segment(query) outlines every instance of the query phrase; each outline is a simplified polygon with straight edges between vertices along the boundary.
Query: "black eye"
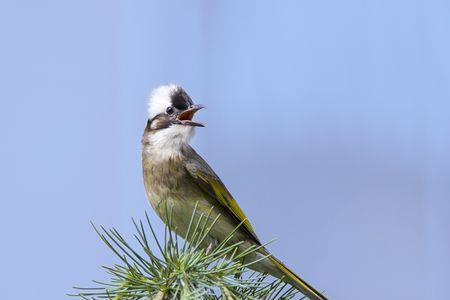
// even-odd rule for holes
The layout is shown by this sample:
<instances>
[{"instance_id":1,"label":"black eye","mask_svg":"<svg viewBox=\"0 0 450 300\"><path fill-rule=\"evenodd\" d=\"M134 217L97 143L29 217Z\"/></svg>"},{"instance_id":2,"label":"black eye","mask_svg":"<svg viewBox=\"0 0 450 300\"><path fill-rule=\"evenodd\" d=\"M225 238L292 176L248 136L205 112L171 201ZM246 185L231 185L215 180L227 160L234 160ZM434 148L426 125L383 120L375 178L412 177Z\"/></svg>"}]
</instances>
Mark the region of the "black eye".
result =
<instances>
[{"instance_id":1,"label":"black eye","mask_svg":"<svg viewBox=\"0 0 450 300\"><path fill-rule=\"evenodd\" d=\"M167 107L166 112L167 114L172 115L174 113L174 109L171 105L170 107Z\"/></svg>"}]
</instances>

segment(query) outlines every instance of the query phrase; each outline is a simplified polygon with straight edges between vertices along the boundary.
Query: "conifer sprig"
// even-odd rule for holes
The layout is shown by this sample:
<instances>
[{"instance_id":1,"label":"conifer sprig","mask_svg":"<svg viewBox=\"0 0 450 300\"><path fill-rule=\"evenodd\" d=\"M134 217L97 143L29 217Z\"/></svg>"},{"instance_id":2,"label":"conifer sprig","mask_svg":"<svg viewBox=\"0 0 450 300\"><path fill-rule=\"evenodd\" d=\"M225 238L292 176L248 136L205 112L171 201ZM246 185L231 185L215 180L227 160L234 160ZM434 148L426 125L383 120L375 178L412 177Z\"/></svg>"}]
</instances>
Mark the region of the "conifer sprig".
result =
<instances>
[{"instance_id":1,"label":"conifer sprig","mask_svg":"<svg viewBox=\"0 0 450 300\"><path fill-rule=\"evenodd\" d=\"M168 218L163 243L158 239L147 214L145 216L145 221L133 222L136 232L134 236L139 245L139 250L132 247L115 228L109 229L93 226L100 238L119 259L120 263L103 267L111 277L109 282L94 281L97 287L85 288L74 287L79 292L73 295L83 299L137 300L200 299L212 300L257 299L273 300L278 299L292 299L300 297L296 290L279 280L275 280L264 274L252 271L246 268L257 261L244 262L245 258L262 247L255 246L243 252L239 252L238 248L241 243L229 244L231 238L240 225L220 243L214 247L202 248L201 245L217 221L219 217L212 220L210 214L194 218L196 214L195 209L188 227L186 239L182 241L174 232L171 212L167 214Z\"/></svg>"}]
</instances>

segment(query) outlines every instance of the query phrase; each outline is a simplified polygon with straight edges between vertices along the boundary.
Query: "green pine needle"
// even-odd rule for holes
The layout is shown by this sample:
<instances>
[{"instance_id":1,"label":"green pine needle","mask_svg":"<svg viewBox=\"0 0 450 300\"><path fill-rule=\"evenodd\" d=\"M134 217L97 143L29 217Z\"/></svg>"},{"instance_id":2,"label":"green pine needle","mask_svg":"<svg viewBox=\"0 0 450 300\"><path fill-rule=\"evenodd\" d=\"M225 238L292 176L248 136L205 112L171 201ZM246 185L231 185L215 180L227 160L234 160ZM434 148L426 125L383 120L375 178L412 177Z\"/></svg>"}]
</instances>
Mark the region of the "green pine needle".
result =
<instances>
[{"instance_id":1,"label":"green pine needle","mask_svg":"<svg viewBox=\"0 0 450 300\"><path fill-rule=\"evenodd\" d=\"M120 263L110 266L103 267L110 276L110 281L106 283L94 281L97 287L85 288L74 287L79 292L72 295L84 299L134 300L205 299L220 299L224 300L245 299L267 299L265 300L303 298L296 290L279 280L275 280L266 275L246 269L252 262L243 264L244 258L260 248L255 246L244 252L238 252L239 243L230 245L229 241L237 228L226 237L222 242L212 249L204 249L200 246L202 242L208 235L217 220L210 221L209 215L203 215L195 221L195 210L187 231L187 238L183 243L174 232L170 212L165 232L164 244L159 241L146 213L145 221L133 222L136 232L134 236L141 249L134 249L116 229L107 229L102 226L98 228L93 224L95 230L102 240L119 259Z\"/></svg>"}]
</instances>

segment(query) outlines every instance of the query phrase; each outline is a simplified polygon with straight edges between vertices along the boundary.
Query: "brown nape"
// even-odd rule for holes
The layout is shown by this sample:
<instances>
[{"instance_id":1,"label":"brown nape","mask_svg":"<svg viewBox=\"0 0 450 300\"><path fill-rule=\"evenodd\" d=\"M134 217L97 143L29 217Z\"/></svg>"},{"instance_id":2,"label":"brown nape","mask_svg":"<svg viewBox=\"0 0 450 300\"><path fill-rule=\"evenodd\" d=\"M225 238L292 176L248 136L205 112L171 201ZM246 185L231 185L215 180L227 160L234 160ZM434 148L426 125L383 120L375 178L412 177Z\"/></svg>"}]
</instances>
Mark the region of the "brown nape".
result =
<instances>
[{"instance_id":1,"label":"brown nape","mask_svg":"<svg viewBox=\"0 0 450 300\"><path fill-rule=\"evenodd\" d=\"M150 131L151 130L150 126L151 128L151 120L149 119L148 118L146 126L144 131Z\"/></svg>"},{"instance_id":2,"label":"brown nape","mask_svg":"<svg viewBox=\"0 0 450 300\"><path fill-rule=\"evenodd\" d=\"M144 145L148 144L148 139L146 138L148 134L151 129L150 128L151 124L151 120L149 119L148 118L146 126L142 135L141 142L142 145Z\"/></svg>"}]
</instances>

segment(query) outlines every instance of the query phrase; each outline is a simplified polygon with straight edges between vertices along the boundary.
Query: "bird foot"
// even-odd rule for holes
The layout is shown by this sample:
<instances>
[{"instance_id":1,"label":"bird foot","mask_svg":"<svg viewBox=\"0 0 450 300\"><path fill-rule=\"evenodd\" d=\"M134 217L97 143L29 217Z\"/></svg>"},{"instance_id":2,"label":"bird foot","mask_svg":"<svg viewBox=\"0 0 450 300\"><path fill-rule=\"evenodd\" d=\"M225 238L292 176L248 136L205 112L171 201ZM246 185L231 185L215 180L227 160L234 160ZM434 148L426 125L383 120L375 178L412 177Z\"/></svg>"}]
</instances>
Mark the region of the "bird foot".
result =
<instances>
[{"instance_id":1,"label":"bird foot","mask_svg":"<svg viewBox=\"0 0 450 300\"><path fill-rule=\"evenodd\" d=\"M206 249L205 253L208 255L211 251L213 247L212 243L210 243Z\"/></svg>"}]
</instances>

